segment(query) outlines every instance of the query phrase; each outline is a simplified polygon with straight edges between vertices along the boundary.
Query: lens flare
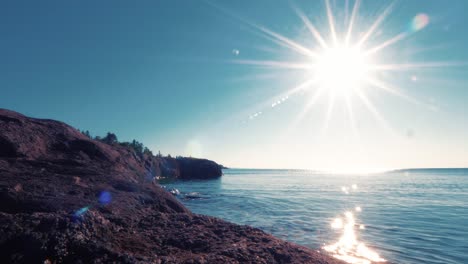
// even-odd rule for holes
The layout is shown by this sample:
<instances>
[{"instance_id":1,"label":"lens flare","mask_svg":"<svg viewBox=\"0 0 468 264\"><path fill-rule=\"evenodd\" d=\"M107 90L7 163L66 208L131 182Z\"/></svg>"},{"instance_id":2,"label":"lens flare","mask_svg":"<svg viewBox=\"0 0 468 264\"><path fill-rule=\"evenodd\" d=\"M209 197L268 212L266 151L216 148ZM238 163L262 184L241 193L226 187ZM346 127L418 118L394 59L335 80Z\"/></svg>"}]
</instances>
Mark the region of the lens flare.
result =
<instances>
[{"instance_id":1,"label":"lens flare","mask_svg":"<svg viewBox=\"0 0 468 264\"><path fill-rule=\"evenodd\" d=\"M86 213L89 209L89 206L88 206L81 208L74 213L74 217L78 218L79 217L80 217Z\"/></svg>"},{"instance_id":2,"label":"lens flare","mask_svg":"<svg viewBox=\"0 0 468 264\"><path fill-rule=\"evenodd\" d=\"M429 23L430 20L428 15L423 13L416 15L413 19L411 23L411 31L414 32L421 30L426 27Z\"/></svg>"},{"instance_id":3,"label":"lens flare","mask_svg":"<svg viewBox=\"0 0 468 264\"><path fill-rule=\"evenodd\" d=\"M112 196L110 192L106 191L102 191L104 192L101 192L98 199L101 204L105 205L109 204L112 200Z\"/></svg>"}]
</instances>

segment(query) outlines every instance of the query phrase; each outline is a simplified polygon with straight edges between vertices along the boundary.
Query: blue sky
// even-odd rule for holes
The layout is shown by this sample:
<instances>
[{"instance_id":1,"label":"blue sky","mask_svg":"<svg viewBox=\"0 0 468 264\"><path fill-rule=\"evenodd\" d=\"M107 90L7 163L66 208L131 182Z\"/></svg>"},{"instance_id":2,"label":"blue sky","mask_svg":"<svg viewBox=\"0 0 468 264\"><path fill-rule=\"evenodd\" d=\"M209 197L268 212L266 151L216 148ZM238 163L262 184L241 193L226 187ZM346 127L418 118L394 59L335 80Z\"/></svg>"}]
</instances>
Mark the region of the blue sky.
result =
<instances>
[{"instance_id":1,"label":"blue sky","mask_svg":"<svg viewBox=\"0 0 468 264\"><path fill-rule=\"evenodd\" d=\"M122 140L137 139L162 154L202 156L236 167L293 168L352 170L411 167L468 167L467 77L468 47L468 20L464 12L468 7L468 1L396 1L393 10L364 45L370 48L402 32L411 32L405 38L379 52L375 58L380 62L406 64L447 63L448 67L417 67L406 70L378 73L382 78L419 102L415 103L380 90L369 88L366 94L385 121L379 121L360 100L353 98L357 135L352 132L343 101L336 100L328 125L324 128L329 101L326 97L320 98L298 123L292 124L310 99L312 92L293 93L281 101L291 88L301 83L308 73L295 70L237 63L241 60L303 62L309 59L282 44L252 24L263 27L314 50L318 45L294 10L294 5L305 14L325 38L329 39L329 26L324 1L176 1L3 1L0 5L0 85L1 89L0 106L32 116L57 119L99 136L113 130ZM363 0L355 24L355 40L360 37L391 2ZM330 1L338 33L346 30L344 21L350 14L354 1L348 1L349 13L345 12L346 1ZM429 24L419 30L410 30L411 23L418 14L428 15ZM273 106L280 99L281 104Z\"/></svg>"}]
</instances>

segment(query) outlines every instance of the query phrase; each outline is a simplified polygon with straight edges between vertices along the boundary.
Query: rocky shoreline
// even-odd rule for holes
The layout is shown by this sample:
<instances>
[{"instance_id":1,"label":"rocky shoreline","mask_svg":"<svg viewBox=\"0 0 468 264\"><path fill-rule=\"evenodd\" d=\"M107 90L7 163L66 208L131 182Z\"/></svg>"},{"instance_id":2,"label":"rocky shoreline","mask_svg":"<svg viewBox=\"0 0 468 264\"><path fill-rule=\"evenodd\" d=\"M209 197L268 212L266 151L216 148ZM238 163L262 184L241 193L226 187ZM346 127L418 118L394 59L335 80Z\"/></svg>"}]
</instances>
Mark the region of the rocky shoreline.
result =
<instances>
[{"instance_id":1,"label":"rocky shoreline","mask_svg":"<svg viewBox=\"0 0 468 264\"><path fill-rule=\"evenodd\" d=\"M30 118L12 111L0 109L0 258L6 263L105 263L109 262L124 263L342 263L317 251L283 241L252 227L236 225L216 218L191 213L174 197L153 180L155 176L164 175L184 179L220 177L221 166L211 161L188 158L163 158L150 155L140 156L125 147L107 144L88 138L77 130L61 122L51 120Z\"/></svg>"}]
</instances>

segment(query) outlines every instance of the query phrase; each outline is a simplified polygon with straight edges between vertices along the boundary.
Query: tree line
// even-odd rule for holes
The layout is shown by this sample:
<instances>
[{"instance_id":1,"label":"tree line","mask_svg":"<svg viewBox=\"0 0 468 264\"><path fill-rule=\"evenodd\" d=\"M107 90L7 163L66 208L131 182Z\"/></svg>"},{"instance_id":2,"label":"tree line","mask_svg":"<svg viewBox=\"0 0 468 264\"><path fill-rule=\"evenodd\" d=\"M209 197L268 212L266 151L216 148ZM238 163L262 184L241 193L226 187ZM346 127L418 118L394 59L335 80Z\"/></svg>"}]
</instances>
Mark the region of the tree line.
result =
<instances>
[{"instance_id":1,"label":"tree line","mask_svg":"<svg viewBox=\"0 0 468 264\"><path fill-rule=\"evenodd\" d=\"M135 139L130 142L125 141L120 143L115 133L109 132L104 137L98 136L92 137L89 131L88 130L84 130L79 132L91 139L93 139L104 143L110 145L119 145L128 148L133 149L137 155L141 156L141 157L146 154L147 155L154 156L151 150L145 146L144 145L144 144L136 140ZM162 157L161 153L158 150L158 155L157 153L156 157ZM168 157L170 158L171 156L169 153Z\"/></svg>"}]
</instances>

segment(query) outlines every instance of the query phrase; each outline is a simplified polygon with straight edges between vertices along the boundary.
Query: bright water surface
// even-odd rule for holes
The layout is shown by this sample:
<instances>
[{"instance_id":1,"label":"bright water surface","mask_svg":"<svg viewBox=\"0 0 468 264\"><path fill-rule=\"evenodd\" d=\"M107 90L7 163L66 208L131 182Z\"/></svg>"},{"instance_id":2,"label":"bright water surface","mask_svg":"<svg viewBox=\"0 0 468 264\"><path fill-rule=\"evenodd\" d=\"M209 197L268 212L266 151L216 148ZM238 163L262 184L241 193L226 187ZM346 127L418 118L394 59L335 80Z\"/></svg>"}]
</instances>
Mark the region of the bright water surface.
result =
<instances>
[{"instance_id":1,"label":"bright water surface","mask_svg":"<svg viewBox=\"0 0 468 264\"><path fill-rule=\"evenodd\" d=\"M370 175L337 175L295 170L261 170L232 169L224 171L224 176L217 180L176 182L165 184L168 188L178 188L181 192L179 199L195 213L215 216L235 223L255 226L280 238L313 248L318 248L337 242L343 231L331 229L331 222L338 217L345 219L343 215L345 211L353 212L357 226L364 225L365 229L355 228L358 239L377 252L386 260L396 263L468 263L468 169L429 169L392 172ZM184 194L193 193L191 198L185 198ZM361 212L354 210L358 206L362 208Z\"/></svg>"}]
</instances>

